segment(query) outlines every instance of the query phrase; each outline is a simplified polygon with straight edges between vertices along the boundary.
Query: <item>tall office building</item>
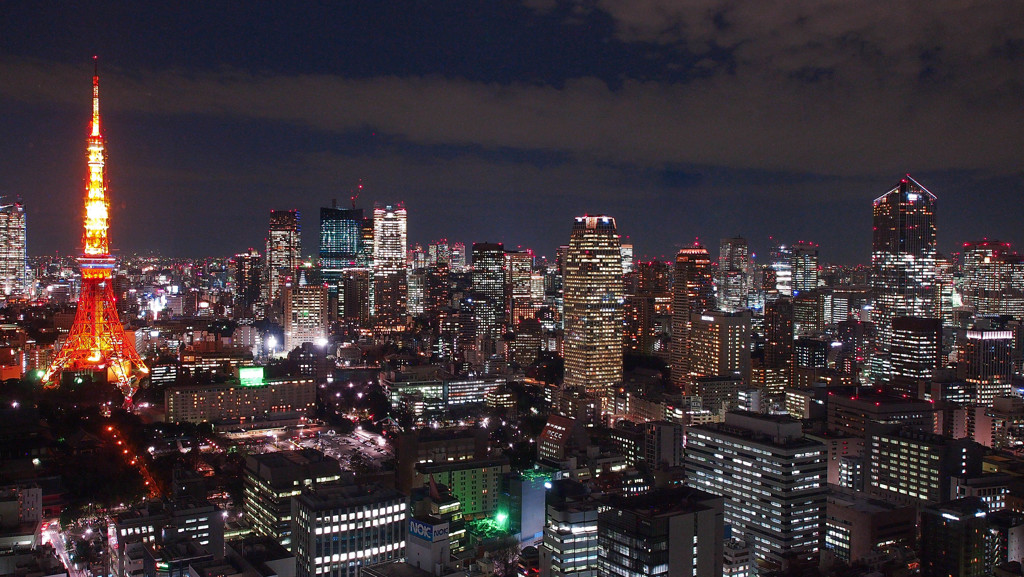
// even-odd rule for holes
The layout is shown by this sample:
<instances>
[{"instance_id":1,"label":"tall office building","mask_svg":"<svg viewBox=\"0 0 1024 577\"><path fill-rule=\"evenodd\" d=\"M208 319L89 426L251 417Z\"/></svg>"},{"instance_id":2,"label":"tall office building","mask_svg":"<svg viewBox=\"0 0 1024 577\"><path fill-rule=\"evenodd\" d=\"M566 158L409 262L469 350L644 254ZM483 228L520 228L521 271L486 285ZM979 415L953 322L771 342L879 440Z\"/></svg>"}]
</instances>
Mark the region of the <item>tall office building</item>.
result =
<instances>
[{"instance_id":1,"label":"tall office building","mask_svg":"<svg viewBox=\"0 0 1024 577\"><path fill-rule=\"evenodd\" d=\"M322 278L328 289L330 317L337 318L345 308L344 278L346 271L354 269L367 269L370 265L370 256L364 248L363 237L363 210L354 208L348 209L339 208L336 206L320 208L320 239L319 262Z\"/></svg>"},{"instance_id":2,"label":"tall office building","mask_svg":"<svg viewBox=\"0 0 1024 577\"><path fill-rule=\"evenodd\" d=\"M750 271L751 267L748 244L745 238L739 237L721 239L718 267L717 285L718 289L717 304L721 310L731 312L747 308L747 301L750 288Z\"/></svg>"},{"instance_id":3,"label":"tall office building","mask_svg":"<svg viewBox=\"0 0 1024 577\"><path fill-rule=\"evenodd\" d=\"M791 287L793 294L797 294L816 290L819 282L818 246L812 243L798 242L791 247L790 265L791 275Z\"/></svg>"},{"instance_id":4,"label":"tall office building","mask_svg":"<svg viewBox=\"0 0 1024 577\"><path fill-rule=\"evenodd\" d=\"M962 252L962 299L964 305L974 308L978 315L1009 315L1019 319L1024 318L1024 257L1013 251L1010 244L994 240L965 243Z\"/></svg>"},{"instance_id":5,"label":"tall office building","mask_svg":"<svg viewBox=\"0 0 1024 577\"><path fill-rule=\"evenodd\" d=\"M736 375L749 382L751 373L750 335L751 331L751 314L749 310L730 313L715 311L691 314L688 349L690 377Z\"/></svg>"},{"instance_id":6,"label":"tall office building","mask_svg":"<svg viewBox=\"0 0 1024 577\"><path fill-rule=\"evenodd\" d=\"M564 332L565 386L581 388L605 401L609 400L614 387L622 381L623 361L623 269L615 220L607 216L588 216L576 217L572 230L565 265L564 289L565 327Z\"/></svg>"},{"instance_id":7,"label":"tall office building","mask_svg":"<svg viewBox=\"0 0 1024 577\"><path fill-rule=\"evenodd\" d=\"M671 373L672 383L678 387L686 383L689 376L689 362L688 345L692 314L714 309L714 288L712 280L710 254L702 245L694 242L694 245L680 250L675 261L672 301L672 341L670 349Z\"/></svg>"},{"instance_id":8,"label":"tall office building","mask_svg":"<svg viewBox=\"0 0 1024 577\"><path fill-rule=\"evenodd\" d=\"M373 264L372 310L375 331L380 335L404 330L406 317L407 279L406 249L407 245L407 212L403 204L393 205L376 205L374 209Z\"/></svg>"},{"instance_id":9,"label":"tall office building","mask_svg":"<svg viewBox=\"0 0 1024 577\"><path fill-rule=\"evenodd\" d=\"M992 329L973 329L967 331L958 348L958 374L975 390L975 404L991 407L996 397L1012 394L1013 358L1015 347L1014 331L1010 330Z\"/></svg>"},{"instance_id":10,"label":"tall office building","mask_svg":"<svg viewBox=\"0 0 1024 577\"><path fill-rule=\"evenodd\" d=\"M477 321L477 338L485 354L493 354L496 342L500 338L505 315L505 252L503 244L485 242L472 244L472 280Z\"/></svg>"},{"instance_id":11,"label":"tall office building","mask_svg":"<svg viewBox=\"0 0 1024 577\"><path fill-rule=\"evenodd\" d=\"M403 559L405 554L408 513L405 496L395 490L374 485L329 484L305 489L292 499L292 549L296 559L295 576L300 577L359 577L362 567Z\"/></svg>"},{"instance_id":12,"label":"tall office building","mask_svg":"<svg viewBox=\"0 0 1024 577\"><path fill-rule=\"evenodd\" d=\"M464 243L456 242L451 246L450 267L453 273L462 273L466 271L467 267L466 251Z\"/></svg>"},{"instance_id":13,"label":"tall office building","mask_svg":"<svg viewBox=\"0 0 1024 577\"><path fill-rule=\"evenodd\" d=\"M634 269L633 246L631 243L622 243L620 246L620 252L622 259L622 264L624 273L629 273Z\"/></svg>"},{"instance_id":14,"label":"tall office building","mask_svg":"<svg viewBox=\"0 0 1024 577\"><path fill-rule=\"evenodd\" d=\"M882 353L888 353L892 343L893 319L897 317L940 317L937 286L935 282L936 268L936 196L908 175L892 189L873 201L872 286L875 300L873 318L877 327L877 344Z\"/></svg>"},{"instance_id":15,"label":"tall office building","mask_svg":"<svg viewBox=\"0 0 1024 577\"><path fill-rule=\"evenodd\" d=\"M301 261L300 213L296 210L271 210L266 246L263 287L263 305L267 311L273 311L268 316L275 317L280 311L279 304L285 286L291 281L291 277Z\"/></svg>"},{"instance_id":16,"label":"tall office building","mask_svg":"<svg viewBox=\"0 0 1024 577\"><path fill-rule=\"evenodd\" d=\"M26 230L26 218L24 207L21 203L14 203L0 207L0 297L27 296L29 291L27 273Z\"/></svg>"},{"instance_id":17,"label":"tall office building","mask_svg":"<svg viewBox=\"0 0 1024 577\"><path fill-rule=\"evenodd\" d=\"M325 341L328 331L328 288L324 284L307 282L304 271L298 271L299 279L293 286L285 288L284 303L284 349L286 353L305 343L321 343Z\"/></svg>"},{"instance_id":18,"label":"tall office building","mask_svg":"<svg viewBox=\"0 0 1024 577\"><path fill-rule=\"evenodd\" d=\"M764 356L766 365L770 368L787 368L792 366L794 343L794 310L792 298L782 297L767 303L764 310L764 325L765 343Z\"/></svg>"},{"instance_id":19,"label":"tall office building","mask_svg":"<svg viewBox=\"0 0 1024 577\"><path fill-rule=\"evenodd\" d=\"M369 266L369 257L363 249L363 209L346 209L334 207L320 209L320 249L319 253L321 268L325 271L342 270L352 268L363 268Z\"/></svg>"},{"instance_id":20,"label":"tall office building","mask_svg":"<svg viewBox=\"0 0 1024 577\"><path fill-rule=\"evenodd\" d=\"M827 485L827 451L824 444L804 438L800 421L741 412L728 412L724 423L695 426L688 430L685 458L688 485L725 498L725 521L754 548L755 558L769 565L785 568L793 561L816 561L825 520Z\"/></svg>"},{"instance_id":21,"label":"tall office building","mask_svg":"<svg viewBox=\"0 0 1024 577\"><path fill-rule=\"evenodd\" d=\"M451 266L451 249L448 243L447 239L441 239L428 245L428 265L435 266L442 265L447 266Z\"/></svg>"},{"instance_id":22,"label":"tall office building","mask_svg":"<svg viewBox=\"0 0 1024 577\"><path fill-rule=\"evenodd\" d=\"M236 254L231 261L234 281L234 299L233 314L236 319L254 319L258 310L260 310L260 298L263 274L263 258L255 249L251 248L247 252Z\"/></svg>"},{"instance_id":23,"label":"tall office building","mask_svg":"<svg viewBox=\"0 0 1024 577\"><path fill-rule=\"evenodd\" d=\"M792 284L792 250L785 244L777 243L774 239L770 239L772 243L770 253L770 263L768 266L771 272L770 276L774 279L774 283L773 287L769 287L769 292L779 296L792 296L793 285Z\"/></svg>"},{"instance_id":24,"label":"tall office building","mask_svg":"<svg viewBox=\"0 0 1024 577\"><path fill-rule=\"evenodd\" d=\"M624 577L720 577L723 573L724 545L723 500L721 496L686 487L677 487L631 497L612 497L609 508L598 515L598 575Z\"/></svg>"},{"instance_id":25,"label":"tall office building","mask_svg":"<svg viewBox=\"0 0 1024 577\"><path fill-rule=\"evenodd\" d=\"M516 327L521 320L534 317L535 314L531 283L533 274L533 254L529 251L510 251L505 253L504 271L505 275L506 298L505 317L510 327Z\"/></svg>"},{"instance_id":26,"label":"tall office building","mask_svg":"<svg viewBox=\"0 0 1024 577\"><path fill-rule=\"evenodd\" d=\"M892 333L890 349L890 358L892 382L893 386L912 396L917 396L917 383L931 378L935 370L942 366L942 322L936 318L897 317L892 320Z\"/></svg>"}]
</instances>

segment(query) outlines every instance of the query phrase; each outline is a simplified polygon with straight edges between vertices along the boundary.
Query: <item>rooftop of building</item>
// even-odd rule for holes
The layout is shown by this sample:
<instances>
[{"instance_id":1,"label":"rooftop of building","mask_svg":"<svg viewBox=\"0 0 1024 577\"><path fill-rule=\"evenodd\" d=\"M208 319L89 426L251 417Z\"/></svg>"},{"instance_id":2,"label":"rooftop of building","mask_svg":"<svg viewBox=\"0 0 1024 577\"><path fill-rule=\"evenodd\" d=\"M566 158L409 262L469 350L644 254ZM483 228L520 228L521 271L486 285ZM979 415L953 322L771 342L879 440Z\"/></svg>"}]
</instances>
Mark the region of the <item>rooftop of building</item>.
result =
<instances>
[{"instance_id":1,"label":"rooftop of building","mask_svg":"<svg viewBox=\"0 0 1024 577\"><path fill-rule=\"evenodd\" d=\"M700 430L717 433L748 440L761 444L787 449L820 447L824 450L822 443L804 436L801 422L786 415L771 415L741 411L729 411L726 415L725 423L711 423L691 427L691 430Z\"/></svg>"},{"instance_id":2,"label":"rooftop of building","mask_svg":"<svg viewBox=\"0 0 1024 577\"><path fill-rule=\"evenodd\" d=\"M836 401L836 405L847 405L851 404L864 407L874 407L891 408L895 407L904 408L917 407L924 408L929 407L934 409L934 402L902 395L895 395L886 393L878 389L859 387L843 387L844 391L836 390L829 390L830 402Z\"/></svg>"},{"instance_id":3,"label":"rooftop of building","mask_svg":"<svg viewBox=\"0 0 1024 577\"><path fill-rule=\"evenodd\" d=\"M897 509L906 508L907 506L891 503L881 499L871 497L861 493L833 492L828 495L828 505L835 504L859 512L871 514L889 513Z\"/></svg>"},{"instance_id":4,"label":"rooftop of building","mask_svg":"<svg viewBox=\"0 0 1024 577\"><path fill-rule=\"evenodd\" d=\"M614 509L632 512L639 516L653 518L694 512L704 510L710 507L712 502L723 498L691 487L674 487L676 488L661 489L634 496L613 495L609 500L609 504Z\"/></svg>"},{"instance_id":5,"label":"rooftop of building","mask_svg":"<svg viewBox=\"0 0 1024 577\"><path fill-rule=\"evenodd\" d=\"M249 455L249 459L259 464L260 468L273 469L285 469L308 466L323 463L329 463L338 464L337 460L314 449L300 449L296 450Z\"/></svg>"},{"instance_id":6,"label":"rooftop of building","mask_svg":"<svg viewBox=\"0 0 1024 577\"><path fill-rule=\"evenodd\" d=\"M360 569L360 574L370 577L433 577L433 574L408 563L400 561L394 561L373 565L365 566Z\"/></svg>"},{"instance_id":7,"label":"rooftop of building","mask_svg":"<svg viewBox=\"0 0 1024 577\"><path fill-rule=\"evenodd\" d=\"M946 514L954 516L954 520L958 520L971 517L981 517L987 515L988 507L982 499L978 497L967 497L932 505L925 507L925 511L930 511L939 513L946 517Z\"/></svg>"},{"instance_id":8,"label":"rooftop of building","mask_svg":"<svg viewBox=\"0 0 1024 577\"><path fill-rule=\"evenodd\" d=\"M473 459L457 461L439 462L433 462L417 463L416 470L422 474L427 474L461 470L507 466L509 463L509 458L503 456L495 458Z\"/></svg>"},{"instance_id":9,"label":"rooftop of building","mask_svg":"<svg viewBox=\"0 0 1024 577\"><path fill-rule=\"evenodd\" d=\"M406 498L403 494L396 490L378 485L326 484L313 488L308 489L295 499L311 510L322 510L343 507L354 507L392 500L400 500L404 502Z\"/></svg>"},{"instance_id":10,"label":"rooftop of building","mask_svg":"<svg viewBox=\"0 0 1024 577\"><path fill-rule=\"evenodd\" d=\"M272 537L266 536L249 536L239 540L232 541L227 544L233 553L243 558L248 562L256 566L263 563L292 558L293 554Z\"/></svg>"}]
</instances>

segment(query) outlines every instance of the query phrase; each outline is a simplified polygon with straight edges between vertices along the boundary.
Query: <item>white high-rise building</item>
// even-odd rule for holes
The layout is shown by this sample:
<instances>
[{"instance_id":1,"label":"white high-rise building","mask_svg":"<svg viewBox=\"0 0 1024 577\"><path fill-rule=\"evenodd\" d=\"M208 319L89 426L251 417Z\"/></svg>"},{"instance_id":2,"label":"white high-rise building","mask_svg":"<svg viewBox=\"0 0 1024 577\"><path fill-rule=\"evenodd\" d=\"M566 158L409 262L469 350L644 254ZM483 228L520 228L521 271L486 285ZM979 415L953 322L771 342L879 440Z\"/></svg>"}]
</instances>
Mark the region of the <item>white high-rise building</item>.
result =
<instances>
[{"instance_id":1,"label":"white high-rise building","mask_svg":"<svg viewBox=\"0 0 1024 577\"><path fill-rule=\"evenodd\" d=\"M27 274L26 227L26 217L23 205L19 202L0 207L0 299L15 296L27 296L29 292Z\"/></svg>"},{"instance_id":2,"label":"white high-rise building","mask_svg":"<svg viewBox=\"0 0 1024 577\"><path fill-rule=\"evenodd\" d=\"M296 210L272 210L271 214L265 253L266 263L263 270L264 278L262 289L263 293L262 297L264 310L272 310L279 302L285 286L291 282L291 278L300 263L301 253L300 222L300 213ZM275 316L279 315L281 309L277 308Z\"/></svg>"},{"instance_id":3,"label":"white high-rise building","mask_svg":"<svg viewBox=\"0 0 1024 577\"><path fill-rule=\"evenodd\" d=\"M589 215L575 218L566 257L564 283L564 324L565 387L579 387L605 401L609 400L615 386L622 381L623 361L623 271L619 240L614 217Z\"/></svg>"},{"instance_id":4,"label":"white high-rise building","mask_svg":"<svg viewBox=\"0 0 1024 577\"><path fill-rule=\"evenodd\" d=\"M405 325L407 290L407 212L403 204L393 205L377 205L374 209L373 284L371 298L371 313L374 317L375 330L380 333L388 333L403 330Z\"/></svg>"},{"instance_id":5,"label":"white high-rise building","mask_svg":"<svg viewBox=\"0 0 1024 577\"><path fill-rule=\"evenodd\" d=\"M738 311L748 307L748 297L751 286L751 263L749 255L749 247L746 239L739 237L721 239L717 280L717 302L720 310L729 312Z\"/></svg>"},{"instance_id":6,"label":"white high-rise building","mask_svg":"<svg viewBox=\"0 0 1024 577\"><path fill-rule=\"evenodd\" d=\"M816 561L825 518L827 486L827 451L824 444L804 438L800 422L784 417L765 416L741 412L728 412L723 423L695 426L688 430L685 463L688 485L725 498L725 522L732 526L733 532L753 547L755 558L766 563L783 568L794 558Z\"/></svg>"},{"instance_id":7,"label":"white high-rise building","mask_svg":"<svg viewBox=\"0 0 1024 577\"><path fill-rule=\"evenodd\" d=\"M325 344L328 326L328 290L325 284L307 284L304 273L300 271L300 277L296 285L285 289L284 303L285 353L305 343Z\"/></svg>"}]
</instances>

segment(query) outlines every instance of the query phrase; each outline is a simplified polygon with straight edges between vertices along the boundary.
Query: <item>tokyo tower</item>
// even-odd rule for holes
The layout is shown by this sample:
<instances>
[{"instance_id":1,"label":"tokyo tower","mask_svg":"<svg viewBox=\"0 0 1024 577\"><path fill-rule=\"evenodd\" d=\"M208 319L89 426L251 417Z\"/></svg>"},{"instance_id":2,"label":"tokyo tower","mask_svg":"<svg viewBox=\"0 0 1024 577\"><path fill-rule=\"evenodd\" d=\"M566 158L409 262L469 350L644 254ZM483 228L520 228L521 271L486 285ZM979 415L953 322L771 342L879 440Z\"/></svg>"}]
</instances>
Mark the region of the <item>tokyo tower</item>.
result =
<instances>
[{"instance_id":1,"label":"tokyo tower","mask_svg":"<svg viewBox=\"0 0 1024 577\"><path fill-rule=\"evenodd\" d=\"M61 373L65 371L106 371L108 380L114 382L125 398L125 404L130 405L132 396L138 388L138 380L150 372L135 349L133 340L128 339L117 313L111 280L116 261L110 254L108 237L109 219L109 202L106 196L106 184L104 168L105 142L100 130L99 95L98 68L93 77L93 104L91 133L87 141L89 175L85 203L83 252L79 259L82 283L75 319L66 341L41 379L45 387L59 386Z\"/></svg>"}]
</instances>

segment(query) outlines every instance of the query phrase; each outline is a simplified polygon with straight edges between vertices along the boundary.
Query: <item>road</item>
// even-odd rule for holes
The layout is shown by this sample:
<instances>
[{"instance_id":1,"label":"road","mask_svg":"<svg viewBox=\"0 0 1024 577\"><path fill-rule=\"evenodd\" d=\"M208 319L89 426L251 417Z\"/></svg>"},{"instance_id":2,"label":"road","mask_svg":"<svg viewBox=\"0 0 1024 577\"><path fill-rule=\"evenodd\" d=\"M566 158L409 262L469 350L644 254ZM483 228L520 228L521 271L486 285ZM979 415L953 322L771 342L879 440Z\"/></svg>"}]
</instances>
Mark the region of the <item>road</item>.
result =
<instances>
[{"instance_id":1,"label":"road","mask_svg":"<svg viewBox=\"0 0 1024 577\"><path fill-rule=\"evenodd\" d=\"M51 527L47 532L49 541L53 546L58 558L68 570L69 577L90 577L91 573L87 570L76 570L71 562L63 541L61 534L55 529Z\"/></svg>"}]
</instances>

